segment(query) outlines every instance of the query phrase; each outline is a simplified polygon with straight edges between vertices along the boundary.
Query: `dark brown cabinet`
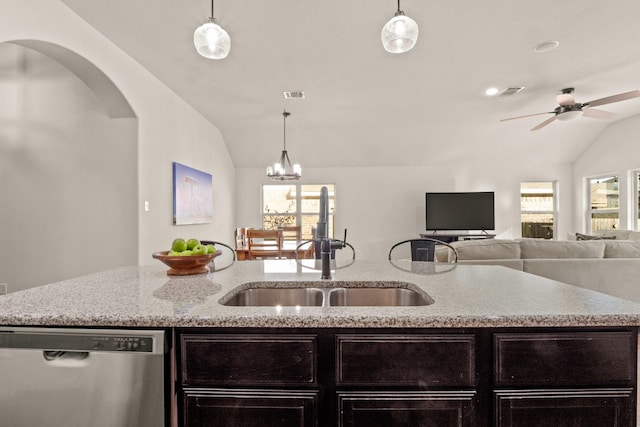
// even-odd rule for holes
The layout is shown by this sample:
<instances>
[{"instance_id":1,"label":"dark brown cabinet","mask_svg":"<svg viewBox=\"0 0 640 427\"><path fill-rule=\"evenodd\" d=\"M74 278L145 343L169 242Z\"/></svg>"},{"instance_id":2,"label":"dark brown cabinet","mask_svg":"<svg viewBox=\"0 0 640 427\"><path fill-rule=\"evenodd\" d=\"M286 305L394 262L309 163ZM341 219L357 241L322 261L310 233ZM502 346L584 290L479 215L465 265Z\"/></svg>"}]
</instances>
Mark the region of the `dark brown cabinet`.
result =
<instances>
[{"instance_id":1,"label":"dark brown cabinet","mask_svg":"<svg viewBox=\"0 0 640 427\"><path fill-rule=\"evenodd\" d=\"M213 389L199 390L186 389L184 393L185 413L184 422L186 426L213 427L235 426L248 427L311 427L316 426L318 392L307 392L260 390L231 390L227 389L217 390Z\"/></svg>"},{"instance_id":2,"label":"dark brown cabinet","mask_svg":"<svg viewBox=\"0 0 640 427\"><path fill-rule=\"evenodd\" d=\"M331 329L327 328L237 329L230 328L210 329L189 328L177 330L178 420L181 427L241 426L368 427L411 427L602 426L635 426L637 328L579 329L541 328L519 329Z\"/></svg>"},{"instance_id":3,"label":"dark brown cabinet","mask_svg":"<svg viewBox=\"0 0 640 427\"><path fill-rule=\"evenodd\" d=\"M494 399L495 425L500 427L513 426L603 426L618 427L635 425L635 398L637 343L637 330L603 332L589 331L522 333L494 333Z\"/></svg>"},{"instance_id":4,"label":"dark brown cabinet","mask_svg":"<svg viewBox=\"0 0 640 427\"><path fill-rule=\"evenodd\" d=\"M449 427L472 427L476 426L474 419L475 393L471 392L398 392L338 393L339 411L339 426L348 427L428 426Z\"/></svg>"},{"instance_id":5,"label":"dark brown cabinet","mask_svg":"<svg viewBox=\"0 0 640 427\"><path fill-rule=\"evenodd\" d=\"M532 390L507 390L495 392L496 421L494 425L501 427L513 426L522 427L555 427L559 426L592 427L618 427L635 425L633 403L633 389L603 389Z\"/></svg>"}]
</instances>

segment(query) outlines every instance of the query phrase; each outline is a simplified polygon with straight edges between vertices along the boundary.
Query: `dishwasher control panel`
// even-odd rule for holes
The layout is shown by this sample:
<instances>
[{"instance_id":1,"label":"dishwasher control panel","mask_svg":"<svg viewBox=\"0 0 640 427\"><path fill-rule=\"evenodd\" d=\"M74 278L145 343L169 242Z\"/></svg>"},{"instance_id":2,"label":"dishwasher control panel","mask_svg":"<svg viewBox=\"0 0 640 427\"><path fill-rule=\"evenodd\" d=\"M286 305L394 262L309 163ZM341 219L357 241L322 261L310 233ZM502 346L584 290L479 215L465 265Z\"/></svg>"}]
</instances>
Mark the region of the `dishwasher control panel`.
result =
<instances>
[{"instance_id":1,"label":"dishwasher control panel","mask_svg":"<svg viewBox=\"0 0 640 427\"><path fill-rule=\"evenodd\" d=\"M153 339L148 337L132 336L118 336L114 337L110 336L97 336L93 338L93 350L100 351L116 351L139 352L151 352L153 348Z\"/></svg>"},{"instance_id":2,"label":"dishwasher control panel","mask_svg":"<svg viewBox=\"0 0 640 427\"><path fill-rule=\"evenodd\" d=\"M158 347L162 349L162 345L154 347L154 336L148 336L141 334L137 334L132 330L130 334L124 333L91 333L91 331L83 333L48 332L38 331L37 332L16 330L0 330L0 348L10 348L35 349L47 351L89 351L114 352L154 353Z\"/></svg>"}]
</instances>

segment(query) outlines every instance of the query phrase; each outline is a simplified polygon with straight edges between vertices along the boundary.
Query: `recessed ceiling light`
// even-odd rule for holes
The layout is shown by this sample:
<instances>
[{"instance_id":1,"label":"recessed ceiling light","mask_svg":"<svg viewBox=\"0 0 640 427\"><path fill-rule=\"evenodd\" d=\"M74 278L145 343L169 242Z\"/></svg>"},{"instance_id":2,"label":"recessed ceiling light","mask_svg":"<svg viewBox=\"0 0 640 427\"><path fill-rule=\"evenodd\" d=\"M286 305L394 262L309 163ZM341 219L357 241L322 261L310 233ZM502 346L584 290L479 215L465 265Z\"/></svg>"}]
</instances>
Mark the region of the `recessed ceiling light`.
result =
<instances>
[{"instance_id":1,"label":"recessed ceiling light","mask_svg":"<svg viewBox=\"0 0 640 427\"><path fill-rule=\"evenodd\" d=\"M551 51L555 49L559 46L559 41L553 40L549 41L547 41L540 43L534 47L534 52L537 53L546 53Z\"/></svg>"},{"instance_id":2,"label":"recessed ceiling light","mask_svg":"<svg viewBox=\"0 0 640 427\"><path fill-rule=\"evenodd\" d=\"M499 89L496 87L490 87L485 90L485 94L488 96L494 96L498 94L499 93Z\"/></svg>"}]
</instances>

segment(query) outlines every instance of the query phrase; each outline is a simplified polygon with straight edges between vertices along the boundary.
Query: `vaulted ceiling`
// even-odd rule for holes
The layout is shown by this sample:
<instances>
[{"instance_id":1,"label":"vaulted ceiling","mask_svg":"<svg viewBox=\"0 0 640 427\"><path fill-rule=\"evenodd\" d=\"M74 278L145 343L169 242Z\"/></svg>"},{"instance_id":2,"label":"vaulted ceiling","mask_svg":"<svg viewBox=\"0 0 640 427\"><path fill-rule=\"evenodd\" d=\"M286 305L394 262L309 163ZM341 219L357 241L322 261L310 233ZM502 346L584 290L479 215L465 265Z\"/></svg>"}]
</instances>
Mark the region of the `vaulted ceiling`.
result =
<instances>
[{"instance_id":1,"label":"vaulted ceiling","mask_svg":"<svg viewBox=\"0 0 640 427\"><path fill-rule=\"evenodd\" d=\"M395 0L216 0L215 17L231 36L231 52L225 60L208 60L195 53L192 32L210 16L211 3L207 0L60 0L219 127L237 167L260 167L277 160L283 139L282 110L292 112L287 121L287 147L292 157L304 167L436 165L486 158L570 162L612 122L640 113L640 98L598 107L618 114L614 119L605 120L583 117L567 122L556 121L538 131L529 131L551 114L501 122L502 118L551 111L557 106L555 95L563 88L574 87L578 103L640 88L640 0L546 0L524 1L502 0L403 0L400 8L420 24L420 37L414 49L404 54L387 54L380 43L380 29L398 8ZM486 96L483 91L492 85L500 89L519 85L526 88L512 96ZM556 49L546 53L534 53L534 46L552 39L560 42ZM285 101L283 91L304 90L306 98Z\"/></svg>"}]
</instances>

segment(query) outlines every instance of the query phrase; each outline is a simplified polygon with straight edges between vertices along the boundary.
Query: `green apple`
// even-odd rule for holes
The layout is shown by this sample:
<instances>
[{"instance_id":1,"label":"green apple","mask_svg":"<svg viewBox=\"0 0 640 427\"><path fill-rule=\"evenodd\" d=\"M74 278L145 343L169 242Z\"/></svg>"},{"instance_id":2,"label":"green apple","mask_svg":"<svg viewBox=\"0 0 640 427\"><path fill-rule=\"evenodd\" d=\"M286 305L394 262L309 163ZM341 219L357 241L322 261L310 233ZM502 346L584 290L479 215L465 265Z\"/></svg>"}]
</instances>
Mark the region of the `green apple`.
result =
<instances>
[{"instance_id":1,"label":"green apple","mask_svg":"<svg viewBox=\"0 0 640 427\"><path fill-rule=\"evenodd\" d=\"M193 251L188 249L183 251L178 254L180 256L191 256L193 255Z\"/></svg>"},{"instance_id":2,"label":"green apple","mask_svg":"<svg viewBox=\"0 0 640 427\"><path fill-rule=\"evenodd\" d=\"M201 244L198 244L192 249L193 255L206 255L208 250L206 246Z\"/></svg>"},{"instance_id":3,"label":"green apple","mask_svg":"<svg viewBox=\"0 0 640 427\"><path fill-rule=\"evenodd\" d=\"M169 250L171 251L168 251L167 255L170 256L179 256L180 254L181 253L174 250Z\"/></svg>"},{"instance_id":4,"label":"green apple","mask_svg":"<svg viewBox=\"0 0 640 427\"><path fill-rule=\"evenodd\" d=\"M181 252L187 249L188 249L187 244L187 243L184 239L180 238L177 238L173 241L171 249L176 252Z\"/></svg>"},{"instance_id":5,"label":"green apple","mask_svg":"<svg viewBox=\"0 0 640 427\"><path fill-rule=\"evenodd\" d=\"M200 245L200 241L198 239L192 238L186 241L187 248L185 249L192 250L198 245Z\"/></svg>"},{"instance_id":6,"label":"green apple","mask_svg":"<svg viewBox=\"0 0 640 427\"><path fill-rule=\"evenodd\" d=\"M207 252L209 254L215 253L217 251L216 247L212 244L206 244Z\"/></svg>"}]
</instances>

